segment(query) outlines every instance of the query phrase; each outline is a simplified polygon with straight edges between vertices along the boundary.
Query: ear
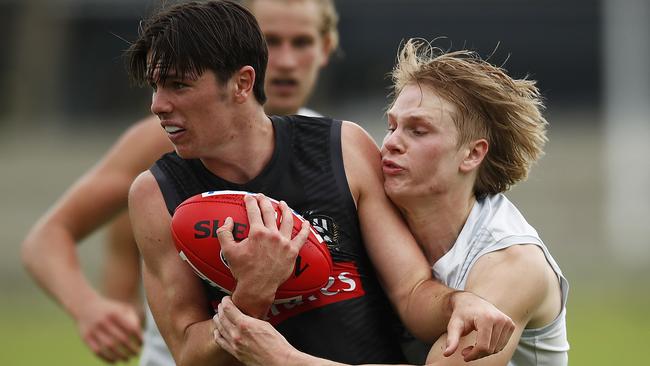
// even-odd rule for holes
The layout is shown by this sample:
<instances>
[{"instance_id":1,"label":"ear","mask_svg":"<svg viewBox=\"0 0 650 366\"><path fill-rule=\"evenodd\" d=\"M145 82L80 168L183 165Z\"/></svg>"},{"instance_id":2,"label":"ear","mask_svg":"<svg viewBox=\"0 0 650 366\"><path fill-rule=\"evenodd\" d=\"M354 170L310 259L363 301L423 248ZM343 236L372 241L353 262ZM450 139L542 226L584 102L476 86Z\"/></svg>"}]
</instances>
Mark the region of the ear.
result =
<instances>
[{"instance_id":1,"label":"ear","mask_svg":"<svg viewBox=\"0 0 650 366\"><path fill-rule=\"evenodd\" d=\"M460 164L459 170L464 173L468 173L478 168L487 154L489 147L489 145L486 139L479 139L471 142L467 144L466 150L466 154Z\"/></svg>"},{"instance_id":2,"label":"ear","mask_svg":"<svg viewBox=\"0 0 650 366\"><path fill-rule=\"evenodd\" d=\"M321 46L322 58L320 64L320 68L324 67L328 64L330 56L333 51L333 43L332 36L328 33L322 37L322 42Z\"/></svg>"},{"instance_id":3,"label":"ear","mask_svg":"<svg viewBox=\"0 0 650 366\"><path fill-rule=\"evenodd\" d=\"M241 68L234 74L232 79L234 82L234 93L235 101L239 103L245 102L253 93L253 88L255 81L256 76L254 68L252 66L246 65Z\"/></svg>"}]
</instances>

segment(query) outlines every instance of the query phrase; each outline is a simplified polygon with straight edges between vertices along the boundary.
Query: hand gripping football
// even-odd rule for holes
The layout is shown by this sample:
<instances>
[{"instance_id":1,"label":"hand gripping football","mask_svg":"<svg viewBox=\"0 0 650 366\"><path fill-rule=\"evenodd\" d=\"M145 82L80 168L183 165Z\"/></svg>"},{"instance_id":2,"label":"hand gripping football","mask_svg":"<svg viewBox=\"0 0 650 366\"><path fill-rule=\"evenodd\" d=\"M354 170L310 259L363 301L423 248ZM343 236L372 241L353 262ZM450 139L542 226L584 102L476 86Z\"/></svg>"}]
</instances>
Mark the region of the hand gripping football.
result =
<instances>
[{"instance_id":1,"label":"hand gripping football","mask_svg":"<svg viewBox=\"0 0 650 366\"><path fill-rule=\"evenodd\" d=\"M171 221L171 229L175 244L181 258L186 261L199 276L213 287L218 287L230 295L234 289L236 282L222 253L216 230L224 223L227 216L234 220L233 236L236 241L240 241L248 237L249 227L244 197L248 192L234 191L213 191L196 195L187 199L176 208ZM299 252L291 276L277 289L275 302L287 301L297 297L317 291L326 285L332 270L332 261L327 246L315 230L311 229L308 238ZM293 237L300 231L304 219L294 212ZM277 224L280 225L281 211L277 201L271 199L272 205L276 211Z\"/></svg>"}]
</instances>

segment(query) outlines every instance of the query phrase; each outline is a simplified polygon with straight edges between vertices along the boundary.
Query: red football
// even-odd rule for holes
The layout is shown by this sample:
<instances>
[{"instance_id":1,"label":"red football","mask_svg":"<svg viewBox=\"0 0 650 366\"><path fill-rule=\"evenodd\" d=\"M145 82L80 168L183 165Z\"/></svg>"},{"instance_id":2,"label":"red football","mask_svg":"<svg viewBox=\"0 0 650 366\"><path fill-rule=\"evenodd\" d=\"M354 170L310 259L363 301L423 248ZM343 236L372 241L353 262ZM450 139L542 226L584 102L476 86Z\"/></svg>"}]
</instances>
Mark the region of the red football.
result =
<instances>
[{"instance_id":1,"label":"red football","mask_svg":"<svg viewBox=\"0 0 650 366\"><path fill-rule=\"evenodd\" d=\"M229 294L234 290L236 282L221 252L221 248L217 235L217 230L229 216L234 220L233 235L236 241L241 241L248 236L249 228L244 196L250 193L239 191L212 191L196 195L187 199L176 208L171 221L171 229L175 244L181 258L187 262L200 277L211 285L221 289ZM288 301L299 296L311 293L320 289L326 285L332 270L332 261L327 246L312 227L307 241L300 250L291 276L276 291L276 302ZM293 211L294 219L293 235L295 236L301 229L303 218ZM277 201L270 199L276 211L277 224L280 225L281 211Z\"/></svg>"}]
</instances>

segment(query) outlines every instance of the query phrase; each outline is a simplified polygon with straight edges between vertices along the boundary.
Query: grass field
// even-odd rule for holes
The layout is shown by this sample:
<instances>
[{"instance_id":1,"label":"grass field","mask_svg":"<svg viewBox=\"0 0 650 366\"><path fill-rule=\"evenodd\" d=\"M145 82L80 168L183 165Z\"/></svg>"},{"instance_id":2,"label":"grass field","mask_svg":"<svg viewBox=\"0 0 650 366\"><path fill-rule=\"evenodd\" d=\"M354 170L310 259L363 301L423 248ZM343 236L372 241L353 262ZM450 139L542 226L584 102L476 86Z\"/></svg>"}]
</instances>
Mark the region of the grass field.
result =
<instances>
[{"instance_id":1,"label":"grass field","mask_svg":"<svg viewBox=\"0 0 650 366\"><path fill-rule=\"evenodd\" d=\"M645 292L642 297L623 292L606 296L596 293L582 293L574 290L569 304L568 319L569 336L571 345L570 358L570 365L645 365L650 362L647 342L650 338L650 319L647 315L647 311L650 307L650 294ZM38 297L29 301L18 299L3 301L0 313L0 343L2 347L0 354L0 365L23 366L43 365L54 366L86 365L91 366L105 365L85 348L77 334L76 330L64 313L43 297ZM136 360L124 365L137 365Z\"/></svg>"},{"instance_id":2,"label":"grass field","mask_svg":"<svg viewBox=\"0 0 650 366\"><path fill-rule=\"evenodd\" d=\"M633 295L629 292L615 292L607 294L603 289L603 293L584 296L573 296L570 300L568 311L568 327L571 350L569 356L570 365L650 365L650 353L648 349L648 340L650 340L650 318L647 313L650 308L650 295L647 291Z\"/></svg>"},{"instance_id":3,"label":"grass field","mask_svg":"<svg viewBox=\"0 0 650 366\"><path fill-rule=\"evenodd\" d=\"M0 343L2 347L0 354L0 365L23 366L45 365L50 366L98 366L106 364L92 354L85 346L78 335L75 326L65 313L43 296L28 300L22 299L10 299L1 303L0 316ZM137 360L127 363L121 365L137 365Z\"/></svg>"}]
</instances>

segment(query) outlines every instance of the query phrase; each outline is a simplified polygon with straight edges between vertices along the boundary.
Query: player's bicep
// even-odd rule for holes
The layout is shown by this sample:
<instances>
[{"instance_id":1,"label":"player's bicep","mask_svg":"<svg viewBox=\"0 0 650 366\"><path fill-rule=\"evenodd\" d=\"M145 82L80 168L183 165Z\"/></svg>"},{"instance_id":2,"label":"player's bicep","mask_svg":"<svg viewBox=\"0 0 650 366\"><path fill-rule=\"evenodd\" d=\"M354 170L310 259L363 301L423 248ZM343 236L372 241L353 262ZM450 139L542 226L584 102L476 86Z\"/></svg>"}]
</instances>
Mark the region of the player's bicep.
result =
<instances>
[{"instance_id":1,"label":"player's bicep","mask_svg":"<svg viewBox=\"0 0 650 366\"><path fill-rule=\"evenodd\" d=\"M515 329L506 347L498 353L473 362L477 365L489 366L496 365L506 365L511 358L516 348L522 333L546 294L546 290L544 271L544 259L538 257L537 249L532 245L519 245L486 254L480 257L470 270L465 289L482 297L493 304L512 319L515 323ZM442 355L446 339L446 334L438 339L432 348L428 358L429 363L437 364L433 361L439 361L445 365L464 365L461 350L474 344L477 336L477 332L473 332L462 338L457 351L451 357L447 358Z\"/></svg>"},{"instance_id":2,"label":"player's bicep","mask_svg":"<svg viewBox=\"0 0 650 366\"><path fill-rule=\"evenodd\" d=\"M133 183L129 192L128 203L132 229L138 246L145 262L148 268L158 274L163 263L158 263L165 260L172 253L173 249L169 247L168 239L169 235L170 216L167 210L161 193L153 176L150 172L144 172L137 177Z\"/></svg>"},{"instance_id":3,"label":"player's bicep","mask_svg":"<svg viewBox=\"0 0 650 366\"><path fill-rule=\"evenodd\" d=\"M84 175L70 187L46 216L45 220L51 225L63 228L77 242L99 227L119 212L126 209L128 192L131 181L126 180L116 177L113 173L101 170L95 167Z\"/></svg>"},{"instance_id":4,"label":"player's bicep","mask_svg":"<svg viewBox=\"0 0 650 366\"><path fill-rule=\"evenodd\" d=\"M126 131L99 161L91 169L86 172L72 185L40 221L39 226L40 230L69 236L71 240L77 242L127 208L127 198L130 186L137 175L148 168L162 153L171 149L170 144L155 121L155 117L140 121Z\"/></svg>"},{"instance_id":5,"label":"player's bicep","mask_svg":"<svg viewBox=\"0 0 650 366\"><path fill-rule=\"evenodd\" d=\"M172 150L167 138L162 134L160 126L156 123L155 117L151 117L138 122L123 133L111 148L97 164L80 179L71 193L70 206L74 209L75 205L79 206L86 205L94 208L93 212L84 209L82 220L89 215L93 218L98 216L93 222L94 227L105 222L119 212L127 209L127 199L130 187L136 177L141 173L145 171L165 152Z\"/></svg>"},{"instance_id":6,"label":"player's bicep","mask_svg":"<svg viewBox=\"0 0 650 366\"><path fill-rule=\"evenodd\" d=\"M165 137L155 135L155 122L147 119L140 122L130 128L123 134L95 166L84 174L66 193L57 204L51 215L50 219L65 227L73 235L75 240L79 240L106 222L120 212L127 208L127 198L130 185L139 173L147 169L166 147L168 143L157 141Z\"/></svg>"},{"instance_id":7,"label":"player's bicep","mask_svg":"<svg viewBox=\"0 0 650 366\"><path fill-rule=\"evenodd\" d=\"M546 270L548 265L541 251L534 245L513 245L508 248L482 255L476 262L469 273L465 289L474 293L486 299L512 318L517 324L521 323L526 324L533 316L547 294L547 282Z\"/></svg>"},{"instance_id":8,"label":"player's bicep","mask_svg":"<svg viewBox=\"0 0 650 366\"><path fill-rule=\"evenodd\" d=\"M342 140L345 169L351 191L356 195L358 215L361 230L367 250L377 270L384 287L396 306L401 307L415 287L423 281L431 277L431 270L424 256L397 210L386 196L383 189L383 176L381 170L381 158L377 147L372 139L359 127L350 123L344 123L342 130Z\"/></svg>"},{"instance_id":9,"label":"player's bicep","mask_svg":"<svg viewBox=\"0 0 650 366\"><path fill-rule=\"evenodd\" d=\"M209 304L199 279L179 257L172 240L170 228L170 217L159 189L153 177L149 172L145 172L135 180L129 194L129 209L135 238L143 258L143 273L148 301L157 324L172 352L177 353L181 349L185 331L190 325L210 318Z\"/></svg>"},{"instance_id":10,"label":"player's bicep","mask_svg":"<svg viewBox=\"0 0 650 366\"><path fill-rule=\"evenodd\" d=\"M122 134L118 140L111 148L100 163L100 168L109 171L118 171L123 173L128 180L129 184L134 180L137 175L146 170L165 153L173 150L173 146L168 139L155 116L151 116L137 122Z\"/></svg>"}]
</instances>

